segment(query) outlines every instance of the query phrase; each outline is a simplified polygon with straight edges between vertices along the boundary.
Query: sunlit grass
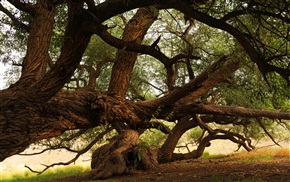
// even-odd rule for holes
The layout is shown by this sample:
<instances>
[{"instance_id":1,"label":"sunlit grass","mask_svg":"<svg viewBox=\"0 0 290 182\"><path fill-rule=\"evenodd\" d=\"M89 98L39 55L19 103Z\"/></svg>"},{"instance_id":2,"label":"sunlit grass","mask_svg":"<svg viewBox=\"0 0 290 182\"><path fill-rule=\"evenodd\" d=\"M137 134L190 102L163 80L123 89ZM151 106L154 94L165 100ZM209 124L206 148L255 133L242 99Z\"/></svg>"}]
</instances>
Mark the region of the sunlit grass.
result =
<instances>
[{"instance_id":1,"label":"sunlit grass","mask_svg":"<svg viewBox=\"0 0 290 182\"><path fill-rule=\"evenodd\" d=\"M276 156L277 157L284 158L289 158L290 161L290 148L262 148L264 149L259 149L251 151L250 152L244 151L230 155L231 158L235 159L239 159L244 161L245 162L251 162L259 160L263 160L265 161L270 160L274 160Z\"/></svg>"},{"instance_id":2,"label":"sunlit grass","mask_svg":"<svg viewBox=\"0 0 290 182\"><path fill-rule=\"evenodd\" d=\"M244 151L232 154L227 155L223 154L212 155L208 152L204 152L202 156L202 158L208 159L221 158L226 158L228 157L232 159L239 160L245 162L249 162L261 160L266 161L270 160L274 160L276 157L289 159L290 161L290 148L262 148L264 149L259 149L251 151L250 152Z\"/></svg>"},{"instance_id":3,"label":"sunlit grass","mask_svg":"<svg viewBox=\"0 0 290 182\"><path fill-rule=\"evenodd\" d=\"M30 181L37 182L51 180L55 179L60 178L77 175L83 175L87 174L89 170L89 166L85 166L76 165L72 166L58 167L50 169L49 169L42 174L40 175L35 174L28 170L22 171L14 171L3 173L0 177L0 181L3 182L17 181L24 182L32 182Z\"/></svg>"},{"instance_id":4,"label":"sunlit grass","mask_svg":"<svg viewBox=\"0 0 290 182\"><path fill-rule=\"evenodd\" d=\"M204 152L202 155L202 158L208 159L219 158L227 157L229 155L223 154L213 154L213 155L208 152Z\"/></svg>"}]
</instances>

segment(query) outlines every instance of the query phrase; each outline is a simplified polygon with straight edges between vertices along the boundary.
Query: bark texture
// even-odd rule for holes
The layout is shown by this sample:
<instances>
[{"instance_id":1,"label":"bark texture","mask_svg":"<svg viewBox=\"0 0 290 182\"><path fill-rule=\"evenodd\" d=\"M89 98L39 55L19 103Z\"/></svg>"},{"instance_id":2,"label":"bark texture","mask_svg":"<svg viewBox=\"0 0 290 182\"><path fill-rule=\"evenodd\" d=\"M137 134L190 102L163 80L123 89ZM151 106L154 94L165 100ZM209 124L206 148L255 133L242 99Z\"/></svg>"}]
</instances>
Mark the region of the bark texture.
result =
<instances>
[{"instance_id":1,"label":"bark texture","mask_svg":"<svg viewBox=\"0 0 290 182\"><path fill-rule=\"evenodd\" d=\"M115 62L112 71L112 73L108 92L124 99L129 86L131 75L138 53L134 52L131 52L123 50L118 50ZM137 11L135 15L133 16L125 27L122 40L135 43L139 45L141 44L147 31L153 23L157 18L158 14L158 10L153 6L149 7L141 8Z\"/></svg>"},{"instance_id":2,"label":"bark texture","mask_svg":"<svg viewBox=\"0 0 290 182\"><path fill-rule=\"evenodd\" d=\"M123 134L112 139L109 144L107 144L97 149L92 155L91 167L92 169L91 174L93 177L93 179L105 179L110 177L114 175L119 175L130 172L130 170L138 168L145 169L147 170L152 169L157 166L158 162L157 161L157 156L155 152L148 148L141 146L141 142L142 142L139 138L138 132L131 130L126 130Z\"/></svg>"},{"instance_id":3,"label":"bark texture","mask_svg":"<svg viewBox=\"0 0 290 182\"><path fill-rule=\"evenodd\" d=\"M256 42L251 36L245 35L246 25L242 30L232 22L237 16L246 15L250 12L261 17L266 15L278 21L290 22L285 11L290 5L283 7L280 14L269 12L259 4L255 5L256 9L236 11L214 16L206 11L200 11L193 5L191 0L174 1L154 0L133 0L129 1L119 0L106 1L98 5L89 0L57 1L50 1L44 0L34 1L8 0L14 7L31 15L32 21L29 26L21 24L28 33L28 43L26 55L23 61L21 79L8 89L0 91L0 162L8 157L23 151L31 144L37 141L60 135L67 130L92 128L96 126L119 122L132 129L158 128L170 135L159 153L163 155L163 161L186 158L173 154L173 150L180 136L188 129L197 125L203 128L207 133L198 149L187 156L198 158L212 139L228 139L244 146L246 140L243 136L222 130L213 130L200 122L188 119L198 114L246 117L264 117L274 119L285 119L290 120L290 114L286 113L248 109L241 107L213 105L214 104L196 102L200 97L218 84L224 81L240 67L245 60L240 57L229 58L225 56L217 59L214 63L198 75L191 74L191 80L180 88L174 89L174 82L177 77L174 64L181 60L186 59L189 72L193 72L190 68L189 59L199 59L195 56L180 54L170 58L156 48L159 38L151 46L141 44L143 38L151 24L156 20L158 13L154 7L144 7L158 4L158 8L173 8L180 11L190 18L201 22L209 26L226 32L233 36L253 62L257 64L261 72L276 72L287 80L290 75L288 63L280 67L279 56L275 55L266 59L267 54L255 46ZM108 92L104 93L91 89L80 89L73 91L61 90L71 78L81 61L92 34L97 34L106 42L119 49L115 62ZM147 101L132 102L125 99L133 67L138 53L150 55L160 61L164 66L167 72L167 84L170 92L158 98ZM128 166L132 161L132 155L141 154L139 135L134 131L126 129L123 134L115 138L108 144L94 153L92 166L94 178L106 178L114 174L121 174L129 170ZM55 64L48 71L47 64L49 57L49 46L53 28L56 8L60 4L65 4L67 8L67 23L60 54ZM141 7L126 28L122 39L118 39L110 34L107 27L101 23L115 15ZM140 166L150 169L156 165L155 154L147 148L141 158ZM173 113L171 120L178 120L176 127L171 131L159 123L149 122L154 114L154 119L166 119L169 113ZM13 15L8 13L0 1L0 10L13 19ZM95 87L95 83L89 83L90 87ZM162 108L157 116L156 111ZM199 4L203 1L194 1ZM262 47L266 49L268 45Z\"/></svg>"},{"instance_id":4,"label":"bark texture","mask_svg":"<svg viewBox=\"0 0 290 182\"><path fill-rule=\"evenodd\" d=\"M50 59L49 52L49 48L53 31L55 12L55 6L52 6L51 9L47 9L47 4L45 0L41 0L37 4L35 8L35 12L33 20L30 26L30 31L29 33L33 36L29 36L27 46L27 53L22 64L23 65L22 69L20 82L23 78L26 85L24 86L28 86L37 81L41 79L45 73L48 62L48 59Z\"/></svg>"}]
</instances>

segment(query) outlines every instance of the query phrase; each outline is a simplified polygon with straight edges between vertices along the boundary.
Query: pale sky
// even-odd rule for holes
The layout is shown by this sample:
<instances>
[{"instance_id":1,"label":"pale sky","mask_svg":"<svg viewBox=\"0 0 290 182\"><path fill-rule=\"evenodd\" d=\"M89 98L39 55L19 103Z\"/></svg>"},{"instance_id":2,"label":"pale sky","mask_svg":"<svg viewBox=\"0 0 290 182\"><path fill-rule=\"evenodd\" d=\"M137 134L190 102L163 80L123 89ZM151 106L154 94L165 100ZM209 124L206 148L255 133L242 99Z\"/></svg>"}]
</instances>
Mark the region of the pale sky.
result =
<instances>
[{"instance_id":1,"label":"pale sky","mask_svg":"<svg viewBox=\"0 0 290 182\"><path fill-rule=\"evenodd\" d=\"M5 86L4 72L5 72L7 68L5 67L3 63L0 62L0 90L5 88L6 84Z\"/></svg>"}]
</instances>

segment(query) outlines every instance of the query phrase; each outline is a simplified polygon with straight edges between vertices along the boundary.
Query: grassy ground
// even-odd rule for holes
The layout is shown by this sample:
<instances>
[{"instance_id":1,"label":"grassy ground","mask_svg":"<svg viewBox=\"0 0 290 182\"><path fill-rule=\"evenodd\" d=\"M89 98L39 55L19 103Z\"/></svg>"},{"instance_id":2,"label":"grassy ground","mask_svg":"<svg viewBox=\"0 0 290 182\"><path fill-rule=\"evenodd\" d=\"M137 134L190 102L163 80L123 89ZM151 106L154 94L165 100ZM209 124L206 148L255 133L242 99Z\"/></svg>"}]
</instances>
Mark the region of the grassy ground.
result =
<instances>
[{"instance_id":1,"label":"grassy ground","mask_svg":"<svg viewBox=\"0 0 290 182\"><path fill-rule=\"evenodd\" d=\"M227 155L210 155L207 151L203 156L199 161L200 162L195 161L175 163L172 165L168 164L167 169L175 168L171 170L175 171L182 167L188 167L192 166L197 165L208 167L216 168L214 163L218 163L222 166L224 161L228 162L228 161L241 164L247 166L256 165L259 163L269 163L274 162L278 159L282 159L290 162L290 148L266 148L250 152L240 152L235 154ZM23 182L27 181L31 182L44 181L52 181L56 179L61 178L66 179L63 181L74 181L69 178L71 176L77 176L79 180L84 176L88 174L89 170L89 165L85 166L75 165L76 166L59 167L50 169L44 173L40 175L33 174L28 170L22 172L12 171L8 173L0 174L0 178L1 182L12 181ZM223 182L232 181L231 177L220 175L219 171L217 171L207 179L210 181L219 181ZM243 180L238 181L258 181L262 179L255 177L250 177ZM125 181L128 179L125 177L116 178L111 181ZM154 179L158 178L167 171L163 171L162 174L157 173ZM232 165L232 163L226 163L225 167ZM136 176L131 177L135 180ZM188 169L191 170L198 170L196 169ZM141 174L146 175L146 172ZM243 171L245 174L247 172ZM150 175L154 176L155 174Z\"/></svg>"},{"instance_id":2,"label":"grassy ground","mask_svg":"<svg viewBox=\"0 0 290 182\"><path fill-rule=\"evenodd\" d=\"M50 169L46 171L42 174L38 175L29 171L28 169L24 171L13 171L9 173L5 173L0 176L0 181L3 182L16 182L14 181L21 182L31 182L50 181L59 178L78 175L82 174L85 175L87 174L89 170L89 166L85 166L75 165L77 166L58 167Z\"/></svg>"}]
</instances>

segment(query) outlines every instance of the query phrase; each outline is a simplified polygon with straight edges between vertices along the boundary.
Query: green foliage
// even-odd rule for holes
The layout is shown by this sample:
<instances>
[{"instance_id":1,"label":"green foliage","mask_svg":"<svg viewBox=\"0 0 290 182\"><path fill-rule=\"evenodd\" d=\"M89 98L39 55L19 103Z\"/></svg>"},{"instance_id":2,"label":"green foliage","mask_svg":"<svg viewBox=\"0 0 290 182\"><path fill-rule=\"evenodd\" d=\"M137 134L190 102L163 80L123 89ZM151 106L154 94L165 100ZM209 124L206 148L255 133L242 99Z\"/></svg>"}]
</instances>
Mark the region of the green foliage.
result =
<instances>
[{"instance_id":1,"label":"green foliage","mask_svg":"<svg viewBox=\"0 0 290 182\"><path fill-rule=\"evenodd\" d=\"M186 137L187 135L187 140L190 141L198 141L202 135L203 131L200 127L196 127L192 129L187 132Z\"/></svg>"},{"instance_id":2,"label":"green foliage","mask_svg":"<svg viewBox=\"0 0 290 182\"><path fill-rule=\"evenodd\" d=\"M200 101L224 105L241 106L248 108L263 109L290 112L290 95L288 83L276 73L271 73L267 75L268 84L256 66L241 47L239 42L226 32L209 26L194 20L191 27L185 20L184 14L176 10L160 10L160 16L147 33L142 44L150 45L161 35L161 39L158 43L158 47L164 54L170 58L182 53L200 56L200 60L190 60L190 66L196 76L221 57L226 56L231 59L240 61L242 66L226 83L219 84L203 95ZM269 64L283 68L289 68L289 24L274 18L256 15L249 11L247 14L227 20L227 23L246 35L253 46L265 59L278 55L279 59L269 60ZM131 75L130 86L126 99L135 101L155 99L166 94L168 88L164 81L166 77L166 72L162 63L149 55L139 55ZM117 49L107 44L97 36L92 36L90 43L87 48L79 68L75 72L74 78L82 79L80 86L86 86L89 78L88 67L98 70L99 75L96 79L96 90L106 91L109 83L112 67ZM13 24L7 16L2 16L0 22L0 61L7 65L20 64L26 50L27 34L18 27L9 26ZM88 143L104 129L97 127L75 138L70 138L80 131L68 131L58 137L39 142L40 146L62 146L80 149ZM196 10L208 14L215 18L220 18L233 10L244 10L249 3L242 1L231 1L219 0L212 3L192 4ZM65 30L67 9L65 5L60 5L58 9L49 52L54 63L57 59L61 49ZM250 137L257 140L267 136L255 119L240 118L237 122L226 126L213 125L214 128L220 128L239 133L246 137ZM103 23L107 25L109 33L118 38L122 37L123 30L125 25L122 18L128 19L134 15L134 10L112 18ZM290 124L266 119L261 121L270 134L276 137L288 137L283 131L289 130ZM149 146L160 147L167 136L157 130L153 129L144 132L141 137ZM186 62L183 58L176 63L177 78L174 86L180 87L189 82L189 74ZM15 82L20 74L20 68L12 65L6 73L9 83ZM186 140L198 142L203 132L200 128L196 127L188 132ZM31 22L31 18L28 14L17 11L11 7L8 8L27 26ZM279 7L272 9L273 4L268 0L263 10L270 10L270 12L280 12ZM155 120L165 110L164 106L159 106L151 117ZM171 120L176 114L172 111L164 119ZM78 86L74 81L67 85L73 90ZM124 4L128 6L132 0L123 0ZM107 139L116 134L112 132L107 135ZM163 123L173 128L174 123ZM136 162L140 161L140 155L136 155ZM100 141L97 146L107 141L105 139ZM249 123L243 126L238 124L243 122ZM188 28L188 34L184 31Z\"/></svg>"},{"instance_id":3,"label":"green foliage","mask_svg":"<svg viewBox=\"0 0 290 182\"><path fill-rule=\"evenodd\" d=\"M153 148L157 148L161 147L161 146L165 140L167 136L167 135L158 130L154 129L149 129L151 130L146 130L140 137L141 140L146 143Z\"/></svg>"},{"instance_id":4,"label":"green foliage","mask_svg":"<svg viewBox=\"0 0 290 182\"><path fill-rule=\"evenodd\" d=\"M205 158L210 158L210 153L208 152L203 152L202 157Z\"/></svg>"},{"instance_id":5,"label":"green foliage","mask_svg":"<svg viewBox=\"0 0 290 182\"><path fill-rule=\"evenodd\" d=\"M64 37L65 29L67 22L66 16L67 12L67 8L65 5L61 5L57 7L57 9L55 21L54 28L52 33L53 33L51 40L50 49L50 55L52 59L53 63L54 62L57 60L58 56L60 53L62 44Z\"/></svg>"},{"instance_id":6,"label":"green foliage","mask_svg":"<svg viewBox=\"0 0 290 182\"><path fill-rule=\"evenodd\" d=\"M134 88L134 93L132 89L128 91L127 95L131 98L135 98L135 95L139 95L148 100L156 98L157 96L161 94L166 90L166 86L163 80L165 79L165 72L163 69L163 65L158 61L149 56L139 56L134 66L133 72L132 73L130 82L130 86ZM144 68L146 68L146 72L145 73Z\"/></svg>"},{"instance_id":7,"label":"green foliage","mask_svg":"<svg viewBox=\"0 0 290 182\"><path fill-rule=\"evenodd\" d=\"M172 120L174 116L174 111L170 112L165 118L165 120Z\"/></svg>"}]
</instances>

